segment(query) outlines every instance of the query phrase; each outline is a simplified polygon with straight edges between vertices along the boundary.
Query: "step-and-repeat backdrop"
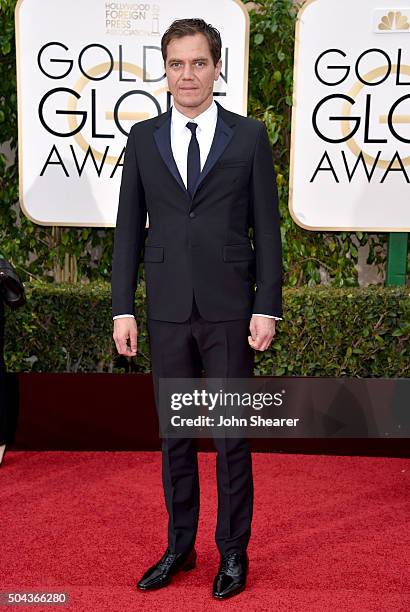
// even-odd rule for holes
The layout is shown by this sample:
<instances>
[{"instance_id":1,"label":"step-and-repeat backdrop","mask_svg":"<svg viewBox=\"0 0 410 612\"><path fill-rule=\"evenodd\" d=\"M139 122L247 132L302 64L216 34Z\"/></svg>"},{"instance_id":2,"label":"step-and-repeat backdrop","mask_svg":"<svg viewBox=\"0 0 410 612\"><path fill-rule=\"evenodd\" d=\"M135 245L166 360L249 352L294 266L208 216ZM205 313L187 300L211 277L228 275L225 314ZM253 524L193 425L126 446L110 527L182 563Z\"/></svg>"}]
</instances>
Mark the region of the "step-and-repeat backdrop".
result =
<instances>
[{"instance_id":1,"label":"step-and-repeat backdrop","mask_svg":"<svg viewBox=\"0 0 410 612\"><path fill-rule=\"evenodd\" d=\"M115 226L119 189L126 138L133 123L159 115L168 109L172 101L168 92L160 46L161 36L174 19L190 17L200 17L220 30L222 39L222 73L215 86L215 98L229 110L246 115L247 105L249 16L241 1L223 0L207 2L200 0L158 0L154 3L134 2L113 2L106 0L20 0L16 8L19 129L20 202L24 213L36 223L47 225Z\"/></svg>"},{"instance_id":2,"label":"step-and-repeat backdrop","mask_svg":"<svg viewBox=\"0 0 410 612\"><path fill-rule=\"evenodd\" d=\"M19 0L16 13L19 121L20 192L22 210L35 222L48 225L111 226L115 224L124 145L132 123L163 113L172 102L168 92L160 46L161 35L175 18L200 16L221 30L223 71L215 87L215 95L226 108L246 115L249 21L248 12L239 0L157 0L156 4L91 0ZM410 232L410 0L308 0L299 12L296 27L292 120L289 210L296 223L309 230Z\"/></svg>"},{"instance_id":3,"label":"step-and-repeat backdrop","mask_svg":"<svg viewBox=\"0 0 410 612\"><path fill-rule=\"evenodd\" d=\"M290 192L289 201L290 212L296 223L310 230L327 230L410 231L410 0L312 0L305 3L298 16L295 43Z\"/></svg>"}]
</instances>

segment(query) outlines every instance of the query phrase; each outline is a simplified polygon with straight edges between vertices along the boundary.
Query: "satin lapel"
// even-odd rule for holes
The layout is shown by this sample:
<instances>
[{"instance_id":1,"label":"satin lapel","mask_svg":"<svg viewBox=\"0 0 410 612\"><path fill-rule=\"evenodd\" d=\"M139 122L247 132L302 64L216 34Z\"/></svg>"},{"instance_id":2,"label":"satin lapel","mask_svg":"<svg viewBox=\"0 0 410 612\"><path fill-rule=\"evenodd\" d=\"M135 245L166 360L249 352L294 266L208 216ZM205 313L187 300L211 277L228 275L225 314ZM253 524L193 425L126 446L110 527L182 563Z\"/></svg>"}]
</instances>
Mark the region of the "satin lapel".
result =
<instances>
[{"instance_id":1,"label":"satin lapel","mask_svg":"<svg viewBox=\"0 0 410 612\"><path fill-rule=\"evenodd\" d=\"M207 159L200 175L195 190L195 192L206 177L214 166L231 140L234 132L221 117L221 112L219 111L214 137Z\"/></svg>"},{"instance_id":2,"label":"satin lapel","mask_svg":"<svg viewBox=\"0 0 410 612\"><path fill-rule=\"evenodd\" d=\"M186 194L187 192L181 176L172 153L170 131L171 114L169 111L168 115L163 122L159 124L159 126L154 133L154 138L160 154L164 162L175 179Z\"/></svg>"}]
</instances>

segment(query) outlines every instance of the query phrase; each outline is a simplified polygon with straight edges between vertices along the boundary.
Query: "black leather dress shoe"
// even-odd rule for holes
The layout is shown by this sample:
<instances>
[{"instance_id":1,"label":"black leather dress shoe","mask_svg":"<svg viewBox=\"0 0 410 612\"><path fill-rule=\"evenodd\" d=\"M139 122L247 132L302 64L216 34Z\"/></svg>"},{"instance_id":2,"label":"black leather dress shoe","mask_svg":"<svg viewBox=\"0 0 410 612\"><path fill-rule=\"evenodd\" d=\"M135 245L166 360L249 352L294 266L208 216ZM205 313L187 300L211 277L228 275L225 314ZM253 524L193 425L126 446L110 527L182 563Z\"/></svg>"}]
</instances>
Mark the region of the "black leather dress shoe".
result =
<instances>
[{"instance_id":1,"label":"black leather dress shoe","mask_svg":"<svg viewBox=\"0 0 410 612\"><path fill-rule=\"evenodd\" d=\"M249 561L246 553L234 552L226 555L222 555L219 570L214 580L212 596L218 599L225 599L233 596L239 593L245 589L246 582L246 578L248 571Z\"/></svg>"},{"instance_id":2,"label":"black leather dress shoe","mask_svg":"<svg viewBox=\"0 0 410 612\"><path fill-rule=\"evenodd\" d=\"M188 571L196 567L196 550L194 548L186 553L171 553L168 547L160 561L147 570L137 584L137 587L141 590L145 590L158 589L163 587L170 583L172 576L181 570Z\"/></svg>"}]
</instances>

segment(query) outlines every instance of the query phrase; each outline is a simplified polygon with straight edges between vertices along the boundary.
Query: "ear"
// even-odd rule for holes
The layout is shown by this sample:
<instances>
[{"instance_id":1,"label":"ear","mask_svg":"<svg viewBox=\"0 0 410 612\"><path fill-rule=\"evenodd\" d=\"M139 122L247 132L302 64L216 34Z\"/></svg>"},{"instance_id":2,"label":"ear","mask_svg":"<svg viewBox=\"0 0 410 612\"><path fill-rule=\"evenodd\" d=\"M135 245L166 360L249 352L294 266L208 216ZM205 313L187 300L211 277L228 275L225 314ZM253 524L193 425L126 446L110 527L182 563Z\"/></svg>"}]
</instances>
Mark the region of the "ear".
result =
<instances>
[{"instance_id":1,"label":"ear","mask_svg":"<svg viewBox=\"0 0 410 612\"><path fill-rule=\"evenodd\" d=\"M217 81L220 75L220 74L222 67L222 59L220 58L215 66L215 73L214 80Z\"/></svg>"}]
</instances>

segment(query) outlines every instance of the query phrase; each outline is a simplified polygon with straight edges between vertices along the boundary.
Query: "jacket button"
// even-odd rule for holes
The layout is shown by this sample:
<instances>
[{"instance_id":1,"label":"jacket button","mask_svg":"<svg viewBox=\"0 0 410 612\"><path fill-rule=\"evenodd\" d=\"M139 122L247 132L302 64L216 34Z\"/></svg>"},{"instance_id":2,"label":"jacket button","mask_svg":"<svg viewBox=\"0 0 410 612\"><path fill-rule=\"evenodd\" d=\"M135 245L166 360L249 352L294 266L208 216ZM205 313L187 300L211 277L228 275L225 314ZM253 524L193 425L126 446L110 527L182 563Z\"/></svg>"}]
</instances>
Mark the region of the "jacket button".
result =
<instances>
[{"instance_id":1,"label":"jacket button","mask_svg":"<svg viewBox=\"0 0 410 612\"><path fill-rule=\"evenodd\" d=\"M196 213L192 211L192 212L189 213L189 217L191 218L195 218L196 217Z\"/></svg>"}]
</instances>

